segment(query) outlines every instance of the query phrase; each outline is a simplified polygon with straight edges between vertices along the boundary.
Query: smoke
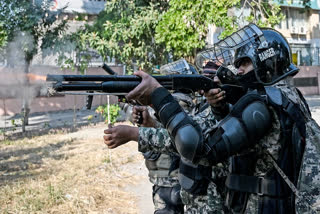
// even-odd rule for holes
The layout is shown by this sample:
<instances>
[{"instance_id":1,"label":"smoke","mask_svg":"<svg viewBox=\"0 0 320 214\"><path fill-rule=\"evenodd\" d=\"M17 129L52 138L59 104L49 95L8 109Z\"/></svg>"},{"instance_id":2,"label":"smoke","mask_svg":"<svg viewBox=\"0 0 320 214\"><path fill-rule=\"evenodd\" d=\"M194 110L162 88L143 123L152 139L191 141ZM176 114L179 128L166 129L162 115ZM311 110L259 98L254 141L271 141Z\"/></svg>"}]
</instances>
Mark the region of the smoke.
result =
<instances>
[{"instance_id":1,"label":"smoke","mask_svg":"<svg viewBox=\"0 0 320 214\"><path fill-rule=\"evenodd\" d=\"M40 81L29 80L29 79L25 72L28 65L25 55L26 51L34 51L35 43L32 36L28 33L24 32L16 32L12 41L9 42L6 49L6 67L1 69L0 76L0 86L1 90L0 94L1 98L16 98L20 100L22 104L26 106L30 106L32 101L35 97L39 95L43 83Z\"/></svg>"}]
</instances>

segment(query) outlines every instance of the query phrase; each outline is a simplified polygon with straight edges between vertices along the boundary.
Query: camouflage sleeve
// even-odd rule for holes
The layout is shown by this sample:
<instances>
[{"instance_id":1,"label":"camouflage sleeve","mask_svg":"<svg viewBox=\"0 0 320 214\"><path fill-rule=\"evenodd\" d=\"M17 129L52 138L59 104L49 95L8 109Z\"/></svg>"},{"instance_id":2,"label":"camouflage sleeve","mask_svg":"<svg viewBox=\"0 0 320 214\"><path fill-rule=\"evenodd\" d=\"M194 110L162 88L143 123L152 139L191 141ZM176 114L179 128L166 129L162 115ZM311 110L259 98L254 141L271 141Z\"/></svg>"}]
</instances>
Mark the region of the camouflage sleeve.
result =
<instances>
[{"instance_id":1,"label":"camouflage sleeve","mask_svg":"<svg viewBox=\"0 0 320 214\"><path fill-rule=\"evenodd\" d=\"M172 153L176 153L176 151L174 147L173 142L167 130L163 128L158 128L140 127L139 130L138 149L140 152L155 151L160 152L166 154Z\"/></svg>"},{"instance_id":2,"label":"camouflage sleeve","mask_svg":"<svg viewBox=\"0 0 320 214\"><path fill-rule=\"evenodd\" d=\"M204 135L205 136L211 131L216 128L217 125L219 121L217 117L214 112L210 106L209 106L201 112L194 116L193 119L200 127L201 128Z\"/></svg>"},{"instance_id":3,"label":"camouflage sleeve","mask_svg":"<svg viewBox=\"0 0 320 214\"><path fill-rule=\"evenodd\" d=\"M172 153L177 153L174 146L174 143L168 132L165 128L155 128L139 127L139 133L138 148L140 152L155 151L167 154ZM215 128L218 122L215 117L209 106L208 108L203 111L192 118L194 121L199 124L204 134L205 135Z\"/></svg>"}]
</instances>

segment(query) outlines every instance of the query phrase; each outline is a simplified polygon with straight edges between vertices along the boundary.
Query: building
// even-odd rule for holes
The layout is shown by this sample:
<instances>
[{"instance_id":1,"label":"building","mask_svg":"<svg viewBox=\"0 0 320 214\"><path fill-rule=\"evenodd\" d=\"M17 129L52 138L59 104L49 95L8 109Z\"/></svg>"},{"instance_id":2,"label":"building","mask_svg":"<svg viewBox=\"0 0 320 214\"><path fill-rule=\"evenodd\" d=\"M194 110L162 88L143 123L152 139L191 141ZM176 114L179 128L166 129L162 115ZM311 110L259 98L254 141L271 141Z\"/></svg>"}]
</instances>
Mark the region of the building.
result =
<instances>
[{"instance_id":1,"label":"building","mask_svg":"<svg viewBox=\"0 0 320 214\"><path fill-rule=\"evenodd\" d=\"M278 30L285 36L290 44L292 51L292 58L294 63L299 66L320 66L320 51L319 53L320 45L320 0L310 0L310 9L306 9L302 2L303 1L293 0L291 1L279 1L283 14L285 14L285 19L275 28Z\"/></svg>"},{"instance_id":2,"label":"building","mask_svg":"<svg viewBox=\"0 0 320 214\"><path fill-rule=\"evenodd\" d=\"M276 0L274 1L280 5L283 14L285 15L285 19L281 21L281 23L274 28L282 33L287 39L292 51L292 61L300 68L300 72L294 77L293 81L294 85L300 89L304 95L320 95L320 0L310 0L309 9L306 9L301 0L290 0L286 1ZM242 26L248 24L242 17L248 16L250 13L250 8L241 8L240 10L236 9L229 11L230 15L239 17L238 23ZM209 33L207 39L207 43L210 47L219 40L218 37L222 29L217 29L211 25L209 28Z\"/></svg>"},{"instance_id":3,"label":"building","mask_svg":"<svg viewBox=\"0 0 320 214\"><path fill-rule=\"evenodd\" d=\"M292 52L292 61L300 68L300 72L295 77L293 81L296 86L306 95L320 95L320 0L310 0L309 8L307 9L300 0L292 0L290 1L277 1L281 6L282 11L286 18L275 28L279 31L286 37L290 45Z\"/></svg>"}]
</instances>

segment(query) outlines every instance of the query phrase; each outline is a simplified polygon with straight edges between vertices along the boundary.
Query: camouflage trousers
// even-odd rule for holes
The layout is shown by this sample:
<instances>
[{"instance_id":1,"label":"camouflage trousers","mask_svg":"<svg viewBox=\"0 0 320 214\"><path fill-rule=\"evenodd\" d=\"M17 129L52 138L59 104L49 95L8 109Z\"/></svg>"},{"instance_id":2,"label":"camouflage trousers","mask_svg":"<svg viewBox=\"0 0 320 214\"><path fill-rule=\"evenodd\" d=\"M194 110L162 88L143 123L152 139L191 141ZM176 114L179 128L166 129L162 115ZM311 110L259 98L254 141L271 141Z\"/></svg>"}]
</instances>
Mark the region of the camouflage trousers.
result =
<instances>
[{"instance_id":1,"label":"camouflage trousers","mask_svg":"<svg viewBox=\"0 0 320 214\"><path fill-rule=\"evenodd\" d=\"M180 204L174 204L170 203L170 199L163 198L165 194L162 193L166 192L170 192L173 187L160 187L156 185L154 185L153 188L153 201L155 209L155 214L182 214L183 212L183 205L180 200Z\"/></svg>"},{"instance_id":2,"label":"camouflage trousers","mask_svg":"<svg viewBox=\"0 0 320 214\"><path fill-rule=\"evenodd\" d=\"M159 187L155 185L153 187L153 200L155 211L165 209L166 205L166 203L160 196L158 191L157 190Z\"/></svg>"}]
</instances>

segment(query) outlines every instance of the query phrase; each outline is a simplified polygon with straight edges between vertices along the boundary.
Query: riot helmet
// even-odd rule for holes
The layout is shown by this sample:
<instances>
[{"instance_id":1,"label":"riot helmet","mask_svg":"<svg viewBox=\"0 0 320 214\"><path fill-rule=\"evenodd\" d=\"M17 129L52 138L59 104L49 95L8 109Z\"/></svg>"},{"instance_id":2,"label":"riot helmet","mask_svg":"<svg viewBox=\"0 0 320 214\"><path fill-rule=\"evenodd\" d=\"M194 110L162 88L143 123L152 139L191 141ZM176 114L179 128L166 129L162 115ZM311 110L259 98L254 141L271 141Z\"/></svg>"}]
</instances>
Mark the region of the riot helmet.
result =
<instances>
[{"instance_id":1,"label":"riot helmet","mask_svg":"<svg viewBox=\"0 0 320 214\"><path fill-rule=\"evenodd\" d=\"M195 67L187 62L186 60L182 58L182 59L166 64L160 67L160 73L164 75L177 74L198 74L198 73Z\"/></svg>"},{"instance_id":2,"label":"riot helmet","mask_svg":"<svg viewBox=\"0 0 320 214\"><path fill-rule=\"evenodd\" d=\"M227 64L221 63L224 62L220 59L217 59L214 47L210 47L198 53L196 57L196 64L199 70L202 70L202 74L209 77L213 79L215 75L216 77L217 75L222 84L236 84L236 79L237 69L230 63L226 65Z\"/></svg>"},{"instance_id":3,"label":"riot helmet","mask_svg":"<svg viewBox=\"0 0 320 214\"><path fill-rule=\"evenodd\" d=\"M199 52L196 56L195 63L198 69L199 70L203 72L201 73L206 73L206 70L218 70L221 65L221 62L215 58L214 47L210 47Z\"/></svg>"},{"instance_id":4,"label":"riot helmet","mask_svg":"<svg viewBox=\"0 0 320 214\"><path fill-rule=\"evenodd\" d=\"M207 62L203 68L202 73L203 75L212 79L216 76L217 72L217 71L219 68L220 67L219 64L214 61L210 61L208 62Z\"/></svg>"},{"instance_id":5,"label":"riot helmet","mask_svg":"<svg viewBox=\"0 0 320 214\"><path fill-rule=\"evenodd\" d=\"M271 85L286 77L295 75L299 70L291 61L291 49L286 39L278 31L267 28L260 28L253 24L249 24L235 33L216 44L214 48L215 56L218 60L219 58L222 64L230 65L232 62L236 68L239 68L243 60L250 59L253 65L254 75L251 73L257 83L265 85Z\"/></svg>"}]
</instances>

